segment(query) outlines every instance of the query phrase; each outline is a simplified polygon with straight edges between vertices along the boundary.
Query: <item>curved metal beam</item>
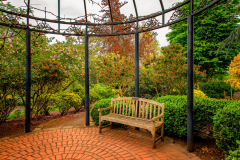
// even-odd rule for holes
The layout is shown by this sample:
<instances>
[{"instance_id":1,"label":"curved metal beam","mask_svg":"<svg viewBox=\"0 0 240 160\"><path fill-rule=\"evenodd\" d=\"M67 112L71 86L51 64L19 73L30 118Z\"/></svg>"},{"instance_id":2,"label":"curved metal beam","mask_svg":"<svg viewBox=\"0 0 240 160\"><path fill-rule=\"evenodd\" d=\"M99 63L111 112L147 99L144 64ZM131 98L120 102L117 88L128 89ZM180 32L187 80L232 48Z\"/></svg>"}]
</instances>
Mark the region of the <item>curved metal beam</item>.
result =
<instances>
[{"instance_id":1,"label":"curved metal beam","mask_svg":"<svg viewBox=\"0 0 240 160\"><path fill-rule=\"evenodd\" d=\"M159 0L160 2L161 7L164 12L164 6L162 0Z\"/></svg>"},{"instance_id":2,"label":"curved metal beam","mask_svg":"<svg viewBox=\"0 0 240 160\"><path fill-rule=\"evenodd\" d=\"M135 0L133 0L135 11L137 19L138 19L138 13L136 4Z\"/></svg>"},{"instance_id":3,"label":"curved metal beam","mask_svg":"<svg viewBox=\"0 0 240 160\"><path fill-rule=\"evenodd\" d=\"M160 4L163 12L165 10L164 7L162 0L158 0L160 1ZM162 14L162 24L166 23L165 22L165 14Z\"/></svg>"},{"instance_id":4,"label":"curved metal beam","mask_svg":"<svg viewBox=\"0 0 240 160\"><path fill-rule=\"evenodd\" d=\"M111 7L110 0L108 0L108 1L110 12L111 20L113 24L113 18L112 11Z\"/></svg>"},{"instance_id":5,"label":"curved metal beam","mask_svg":"<svg viewBox=\"0 0 240 160\"><path fill-rule=\"evenodd\" d=\"M140 33L145 32L162 28L166 27L171 25L182 21L187 19L187 16L177 20L176 20L172 22L159 26L149 29L141 31L138 32ZM34 29L29 29L32 31L40 32L50 34L58 34L72 36L85 36L85 34L79 34L63 33L48 31L42 31ZM124 35L135 34L135 32L127 32L129 33L125 33L107 34L87 34L90 36L117 36ZM213 6L219 2L221 1L219 0L215 0L209 4L201 9L197 11L192 14L194 16L204 11L208 8ZM17 28L20 29L27 29L27 25L16 25L8 24L0 22L0 25ZM81 23L65 22L61 23L64 24L69 24L82 25L86 25L85 23ZM17 15L22 16L22 15L15 13L8 11L7 11L0 9L0 11L11 14L12 13L15 15ZM162 15L162 13L166 13L170 11L168 10L170 9L166 10L160 14L158 15ZM48 21L58 23L58 21L52 20ZM131 23L136 22L136 21L130 21L127 23ZM87 24L90 25L100 25L98 24ZM44 22L44 19L38 18L38 20L43 20ZM110 25L112 24L102 24L105 25ZM112 25L117 25L118 23L115 24L115 23ZM146 18L142 19L140 20L146 20L144 19ZM120 24L125 24L123 23L119 23ZM31 16L28 17L32 18ZM23 18L25 16L24 14ZM153 17L155 16L154 14ZM61 20L60 22L62 22Z\"/></svg>"},{"instance_id":6,"label":"curved metal beam","mask_svg":"<svg viewBox=\"0 0 240 160\"><path fill-rule=\"evenodd\" d=\"M140 33L147 32L149 31L158 29L166 27L179 22L183 21L187 19L187 16L183 18L169 23L165 24L161 26L156 27L149 29L137 31ZM85 36L85 34L76 34L66 33L62 33L47 31L42 31L34 29L29 29L32 31L44 33L51 34L59 34L69 36ZM134 34L137 32L126 32L128 33L123 33L107 34L88 34L88 36L118 36L125 35ZM6 26L10 26L14 27L13 26L14 25L9 24L5 24L0 22L0 25ZM25 27L21 26L16 26L18 25L14 26L16 28L21 29L26 29L26 25Z\"/></svg>"},{"instance_id":7,"label":"curved metal beam","mask_svg":"<svg viewBox=\"0 0 240 160\"><path fill-rule=\"evenodd\" d=\"M123 22L104 23L90 23L87 25L117 25L122 24L133 23L138 21L142 21L159 16L165 14L174 10L184 5L185 5L191 1L189 0L186 1L178 5L171 8L165 10L161 12L157 12L140 18ZM74 25L72 24L79 25L86 25L85 23L81 23L71 22L61 21L50 19L41 18L30 16L29 17L29 18L46 22L56 23L67 24ZM9 11L8 11L1 9L0 8L0 12L4 12L9 14L18 15L24 17L28 16L25 14L21 14Z\"/></svg>"},{"instance_id":8,"label":"curved metal beam","mask_svg":"<svg viewBox=\"0 0 240 160\"><path fill-rule=\"evenodd\" d=\"M87 22L88 22L87 15L86 0L83 0L84 4L85 15L86 21Z\"/></svg>"},{"instance_id":9,"label":"curved metal beam","mask_svg":"<svg viewBox=\"0 0 240 160\"><path fill-rule=\"evenodd\" d=\"M109 7L110 13L111 21L113 24L113 20L112 9L110 2L110 0L108 0ZM113 33L113 25L111 25L111 33Z\"/></svg>"},{"instance_id":10,"label":"curved metal beam","mask_svg":"<svg viewBox=\"0 0 240 160\"><path fill-rule=\"evenodd\" d=\"M58 21L60 21L60 0L58 0ZM58 30L60 33L60 23L58 23Z\"/></svg>"}]
</instances>

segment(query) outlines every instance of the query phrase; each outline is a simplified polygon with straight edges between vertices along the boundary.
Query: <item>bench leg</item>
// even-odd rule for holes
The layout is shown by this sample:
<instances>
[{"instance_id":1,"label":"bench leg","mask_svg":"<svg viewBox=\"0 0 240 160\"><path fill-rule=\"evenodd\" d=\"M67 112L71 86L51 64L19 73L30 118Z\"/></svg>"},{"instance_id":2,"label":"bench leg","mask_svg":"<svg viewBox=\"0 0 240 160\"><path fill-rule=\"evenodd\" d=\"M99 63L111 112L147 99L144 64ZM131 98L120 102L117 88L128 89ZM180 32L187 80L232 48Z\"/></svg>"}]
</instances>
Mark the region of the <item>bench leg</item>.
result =
<instances>
[{"instance_id":1,"label":"bench leg","mask_svg":"<svg viewBox=\"0 0 240 160\"><path fill-rule=\"evenodd\" d=\"M153 143L152 148L155 149L156 148L155 141L156 134L155 127L152 131L152 137Z\"/></svg>"},{"instance_id":2,"label":"bench leg","mask_svg":"<svg viewBox=\"0 0 240 160\"><path fill-rule=\"evenodd\" d=\"M162 124L161 131L161 141L164 142L164 124Z\"/></svg>"},{"instance_id":3,"label":"bench leg","mask_svg":"<svg viewBox=\"0 0 240 160\"><path fill-rule=\"evenodd\" d=\"M110 128L111 130L113 126L113 122L110 122Z\"/></svg>"},{"instance_id":4,"label":"bench leg","mask_svg":"<svg viewBox=\"0 0 240 160\"><path fill-rule=\"evenodd\" d=\"M101 128L101 121L99 121L99 133L102 133Z\"/></svg>"}]
</instances>

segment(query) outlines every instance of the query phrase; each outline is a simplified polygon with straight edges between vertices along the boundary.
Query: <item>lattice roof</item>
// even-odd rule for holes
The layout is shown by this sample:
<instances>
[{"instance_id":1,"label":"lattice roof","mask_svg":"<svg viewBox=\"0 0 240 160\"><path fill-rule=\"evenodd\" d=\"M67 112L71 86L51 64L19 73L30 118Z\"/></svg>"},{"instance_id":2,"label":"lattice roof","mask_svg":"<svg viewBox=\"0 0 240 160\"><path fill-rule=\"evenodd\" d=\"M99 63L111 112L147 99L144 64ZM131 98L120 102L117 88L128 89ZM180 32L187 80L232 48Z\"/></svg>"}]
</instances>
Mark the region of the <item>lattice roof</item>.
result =
<instances>
[{"instance_id":1,"label":"lattice roof","mask_svg":"<svg viewBox=\"0 0 240 160\"><path fill-rule=\"evenodd\" d=\"M180 21L185 20L190 13L183 11L179 8L187 4L189 7L190 0L184 0L182 3L177 0L102 0L30 0L30 7L29 26L31 30L54 34L71 35L86 35L86 26L88 35L111 35L134 34L137 30L140 32L148 31L164 27ZM9 2L14 6L25 11L21 14L14 12L12 9L1 6L0 11L4 13L0 20L0 25L11 25L18 28L27 27L22 23L26 22L27 15L26 11L28 0L5 0L1 3L5 4ZM198 7L195 8L194 12L198 12L202 9L217 2L219 0L203 0ZM3 20L4 16L14 20L15 20L15 24L9 24ZM21 17L21 19L16 20L17 18L15 17Z\"/></svg>"}]
</instances>

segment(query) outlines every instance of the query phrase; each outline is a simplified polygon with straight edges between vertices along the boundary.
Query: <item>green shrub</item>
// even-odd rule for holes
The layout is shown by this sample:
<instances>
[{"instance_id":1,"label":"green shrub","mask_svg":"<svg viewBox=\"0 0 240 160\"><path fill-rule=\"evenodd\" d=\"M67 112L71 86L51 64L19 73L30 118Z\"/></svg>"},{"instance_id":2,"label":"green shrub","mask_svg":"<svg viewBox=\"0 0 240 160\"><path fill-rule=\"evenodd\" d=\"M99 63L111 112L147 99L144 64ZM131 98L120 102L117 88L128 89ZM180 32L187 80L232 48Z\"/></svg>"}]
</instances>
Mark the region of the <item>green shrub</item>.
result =
<instances>
[{"instance_id":1,"label":"green shrub","mask_svg":"<svg viewBox=\"0 0 240 160\"><path fill-rule=\"evenodd\" d=\"M99 125L99 114L98 109L102 108L106 108L111 106L111 98L107 98L109 99L103 99L99 101L96 102L92 108L90 112L90 114L92 118L95 123L95 125ZM106 115L110 113L110 110L106 110L102 112L102 115ZM109 122L105 121L103 121L102 124L103 125L109 124Z\"/></svg>"},{"instance_id":2,"label":"green shrub","mask_svg":"<svg viewBox=\"0 0 240 160\"><path fill-rule=\"evenodd\" d=\"M82 104L85 105L85 89L82 85L78 84L72 91L80 96L82 100ZM92 89L90 89L89 94L89 103L93 103L97 101L101 98L99 94Z\"/></svg>"},{"instance_id":3,"label":"green shrub","mask_svg":"<svg viewBox=\"0 0 240 160\"><path fill-rule=\"evenodd\" d=\"M240 141L237 140L237 142L238 146L239 146L237 150L233 151L231 150L230 149L229 154L230 155L226 156L226 160L240 160Z\"/></svg>"},{"instance_id":4,"label":"green shrub","mask_svg":"<svg viewBox=\"0 0 240 160\"><path fill-rule=\"evenodd\" d=\"M225 160L240 160L240 149L233 151L229 151L229 155L227 156Z\"/></svg>"},{"instance_id":5,"label":"green shrub","mask_svg":"<svg viewBox=\"0 0 240 160\"><path fill-rule=\"evenodd\" d=\"M166 104L165 105L165 112L164 121L165 131L176 134L177 135L181 137L182 136L187 136L187 96L164 96L156 99L155 101ZM200 97L196 97L194 98L193 109L194 131L199 131L203 127L210 124L213 124L213 117L218 109L223 107L230 103L232 103L231 101L223 100L218 100L207 98Z\"/></svg>"},{"instance_id":6,"label":"green shrub","mask_svg":"<svg viewBox=\"0 0 240 160\"><path fill-rule=\"evenodd\" d=\"M82 100L80 96L78 94L66 92L61 92L54 94L51 98L51 99L55 105L59 110L61 114L61 116L68 113L68 110L73 107L76 108L77 108L77 107L82 105Z\"/></svg>"},{"instance_id":7,"label":"green shrub","mask_svg":"<svg viewBox=\"0 0 240 160\"><path fill-rule=\"evenodd\" d=\"M9 115L7 118L7 119L11 119L20 117L25 116L25 112L21 112L21 111L17 109L18 110L13 111L15 112L10 114Z\"/></svg>"},{"instance_id":8,"label":"green shrub","mask_svg":"<svg viewBox=\"0 0 240 160\"><path fill-rule=\"evenodd\" d=\"M14 96L3 94L0 93L0 124L6 120L11 112L13 111L17 104L18 100L15 96Z\"/></svg>"},{"instance_id":9,"label":"green shrub","mask_svg":"<svg viewBox=\"0 0 240 160\"><path fill-rule=\"evenodd\" d=\"M232 150L236 150L238 146L239 145L235 142L240 139L240 101L236 101L229 104L225 107L223 109L219 109L213 119L214 125L213 132L214 130L214 137L216 138L216 142L217 146L223 150L227 151Z\"/></svg>"},{"instance_id":10,"label":"green shrub","mask_svg":"<svg viewBox=\"0 0 240 160\"><path fill-rule=\"evenodd\" d=\"M156 90L152 84L144 81L144 83L140 83L139 87L139 91L140 97L143 97L147 99L147 98L151 98L155 96L156 94L157 96ZM128 88L125 95L127 96L125 97L135 97L135 82L133 82ZM159 93L160 95L160 91L159 89Z\"/></svg>"},{"instance_id":11,"label":"green shrub","mask_svg":"<svg viewBox=\"0 0 240 160\"><path fill-rule=\"evenodd\" d=\"M98 109L102 108L106 108L111 106L111 99L113 98L108 98L106 99L102 99L96 102L92 108L90 112L90 114L92 118L95 123L95 125L99 125L99 114ZM106 115L110 113L110 110L104 110L106 111L102 111L102 115ZM106 125L111 123L108 121L102 121L102 125ZM114 123L112 124L115 126L122 126L122 124Z\"/></svg>"},{"instance_id":12,"label":"green shrub","mask_svg":"<svg viewBox=\"0 0 240 160\"><path fill-rule=\"evenodd\" d=\"M200 83L199 86L200 90L204 92L208 97L215 98L224 98L224 90L226 93L226 95L230 96L231 92L231 85L228 83L227 83L220 81L207 81L209 82Z\"/></svg>"},{"instance_id":13,"label":"green shrub","mask_svg":"<svg viewBox=\"0 0 240 160\"><path fill-rule=\"evenodd\" d=\"M90 89L92 90L99 94L101 97L102 98L106 98L114 96L114 93L113 93L111 88L107 85L101 84L103 83L100 83L93 85L94 86Z\"/></svg>"}]
</instances>

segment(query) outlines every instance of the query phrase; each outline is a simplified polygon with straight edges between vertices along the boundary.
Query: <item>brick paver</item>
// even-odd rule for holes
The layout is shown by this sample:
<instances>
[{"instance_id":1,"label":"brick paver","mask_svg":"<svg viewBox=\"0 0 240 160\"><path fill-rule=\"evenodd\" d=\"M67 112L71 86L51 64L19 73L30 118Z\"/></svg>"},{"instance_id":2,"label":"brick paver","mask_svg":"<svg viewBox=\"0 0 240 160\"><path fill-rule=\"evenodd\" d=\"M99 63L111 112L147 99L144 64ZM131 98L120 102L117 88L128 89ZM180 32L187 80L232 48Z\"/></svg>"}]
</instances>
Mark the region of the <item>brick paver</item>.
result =
<instances>
[{"instance_id":1,"label":"brick paver","mask_svg":"<svg viewBox=\"0 0 240 160\"><path fill-rule=\"evenodd\" d=\"M94 127L86 127L84 128L75 128L54 130L48 131L34 132L22 136L0 141L0 159L8 160L13 159L22 160L20 159L35 160L39 159L50 160L72 160L77 159L88 160L115 160L113 159L126 160L134 159L141 160L155 160L180 159L184 160L193 159L198 159L198 157L194 157L192 158L177 149L171 144L163 142L158 142L156 145L156 149L152 149L152 138L140 134L128 132L124 130L110 129L104 129L102 134L98 134L98 128Z\"/></svg>"}]
</instances>

